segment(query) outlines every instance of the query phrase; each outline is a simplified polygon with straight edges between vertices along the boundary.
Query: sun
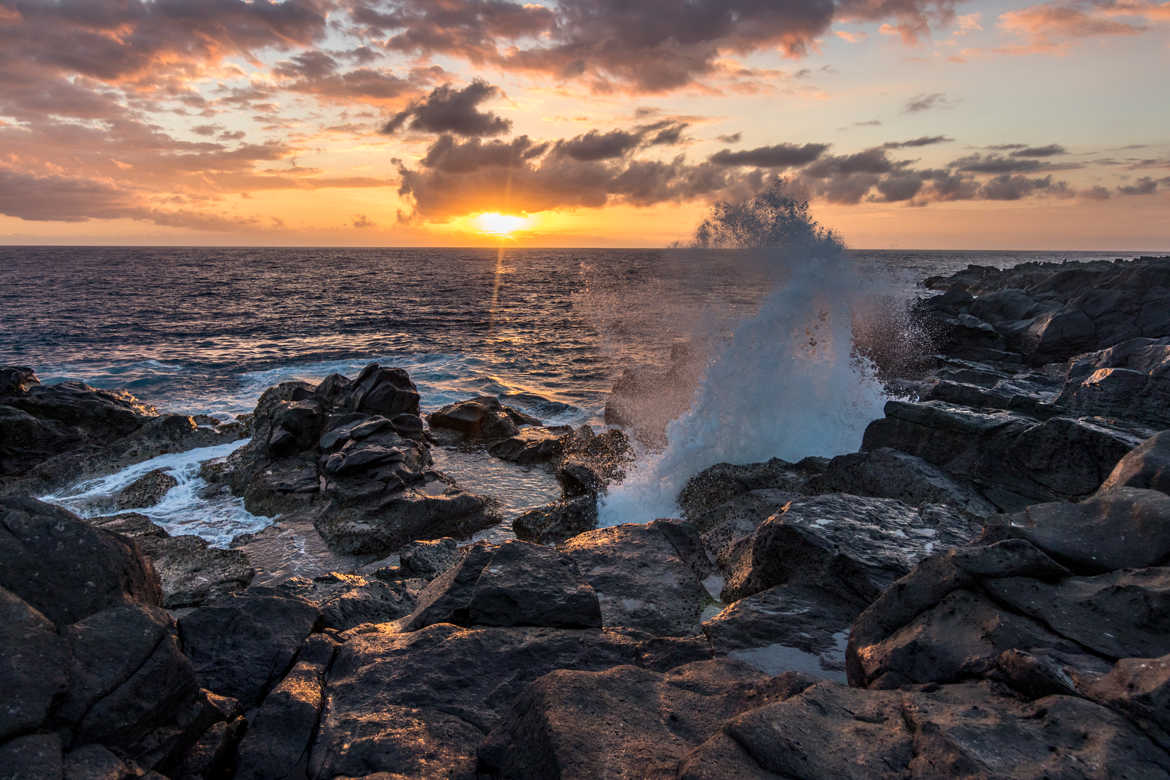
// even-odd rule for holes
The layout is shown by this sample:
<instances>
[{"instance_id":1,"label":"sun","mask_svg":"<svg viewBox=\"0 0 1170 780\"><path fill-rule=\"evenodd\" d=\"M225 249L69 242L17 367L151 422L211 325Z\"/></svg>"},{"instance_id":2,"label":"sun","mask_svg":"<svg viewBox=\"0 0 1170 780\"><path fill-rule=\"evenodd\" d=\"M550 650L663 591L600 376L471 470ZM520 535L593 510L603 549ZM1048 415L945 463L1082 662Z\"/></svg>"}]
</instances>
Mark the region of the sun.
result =
<instances>
[{"instance_id":1,"label":"sun","mask_svg":"<svg viewBox=\"0 0 1170 780\"><path fill-rule=\"evenodd\" d=\"M529 226L531 218L515 215L504 214L497 212L486 212L475 217L473 221L480 233L502 238L510 238L516 232Z\"/></svg>"}]
</instances>

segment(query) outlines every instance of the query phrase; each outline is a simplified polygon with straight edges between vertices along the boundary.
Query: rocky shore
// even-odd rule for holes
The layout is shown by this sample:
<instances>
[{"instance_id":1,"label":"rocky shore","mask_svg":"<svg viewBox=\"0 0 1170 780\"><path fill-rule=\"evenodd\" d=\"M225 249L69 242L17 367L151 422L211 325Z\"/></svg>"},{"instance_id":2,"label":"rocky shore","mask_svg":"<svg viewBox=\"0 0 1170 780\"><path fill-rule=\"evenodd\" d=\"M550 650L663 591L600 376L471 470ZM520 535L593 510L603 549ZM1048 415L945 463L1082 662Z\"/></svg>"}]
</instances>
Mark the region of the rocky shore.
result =
<instances>
[{"instance_id":1,"label":"rocky shore","mask_svg":"<svg viewBox=\"0 0 1170 780\"><path fill-rule=\"evenodd\" d=\"M421 415L417 388L403 370L371 364L358 375L272 386L247 417L229 422L161 414L131 396L72 383L43 386L28 367L0 368L0 778L659 778L1161 778L1170 776L1170 274L1170 257L1123 262L979 268L925 281L934 294L915 305L914 320L935 346L913 366L879 366L894 399L868 428L860 451L829 459L717 465L692 477L679 497L682 517L598 529L597 496L623 477L634 456L623 432L550 426L486 396ZM109 499L109 511L84 518L34 497L154 456L243 439L248 443L202 469L210 490L229 493L277 523L222 550L195 536L170 535L143 512L175 486L169 473L149 471ZM563 498L511 520L516 539L500 543L468 539L501 520L498 508L434 467L438 447L461 447L556 474ZM257 550L282 532L327 548L338 569L308 577L259 565ZM660 420L639 417L640 393L655 381L629 371L614 390L610 413L642 441L656 441Z\"/></svg>"}]
</instances>

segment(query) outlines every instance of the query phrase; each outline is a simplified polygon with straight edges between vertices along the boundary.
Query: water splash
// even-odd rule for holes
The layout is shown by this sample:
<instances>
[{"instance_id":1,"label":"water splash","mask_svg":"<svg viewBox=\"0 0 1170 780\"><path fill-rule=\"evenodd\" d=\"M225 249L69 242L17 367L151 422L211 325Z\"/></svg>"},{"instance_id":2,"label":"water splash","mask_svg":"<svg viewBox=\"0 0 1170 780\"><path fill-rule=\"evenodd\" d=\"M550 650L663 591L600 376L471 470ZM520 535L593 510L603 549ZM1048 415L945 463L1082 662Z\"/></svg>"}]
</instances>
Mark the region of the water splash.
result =
<instances>
[{"instance_id":1,"label":"water splash","mask_svg":"<svg viewBox=\"0 0 1170 780\"><path fill-rule=\"evenodd\" d=\"M644 455L630 477L604 497L599 507L601 525L648 521L658 517L677 515L677 495L689 477L718 462L754 462L776 457L794 461L809 455L828 456L856 450L867 423L881 415L885 397L869 363L854 352L852 328L855 306L872 293L873 279L859 272L838 239L809 218L806 204L795 203L774 190L744 204L722 204L698 232L699 245L757 246L744 254L744 262L762 264L774 286L754 316L740 323L729 339L712 350L689 409L667 426L665 450Z\"/></svg>"}]
</instances>

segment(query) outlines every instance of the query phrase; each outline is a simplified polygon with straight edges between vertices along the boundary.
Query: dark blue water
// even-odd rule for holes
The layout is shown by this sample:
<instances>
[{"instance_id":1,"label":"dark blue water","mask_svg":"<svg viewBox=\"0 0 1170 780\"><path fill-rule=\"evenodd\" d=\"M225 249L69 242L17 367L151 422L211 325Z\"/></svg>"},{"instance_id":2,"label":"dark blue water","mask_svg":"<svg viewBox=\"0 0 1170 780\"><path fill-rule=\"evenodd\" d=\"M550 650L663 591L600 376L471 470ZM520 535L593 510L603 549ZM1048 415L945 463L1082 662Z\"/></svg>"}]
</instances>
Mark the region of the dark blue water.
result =
<instances>
[{"instance_id":1,"label":"dark blue water","mask_svg":"<svg viewBox=\"0 0 1170 780\"><path fill-rule=\"evenodd\" d=\"M719 328L749 313L771 284L758 268L733 252L628 250L273 249L0 247L0 364L32 365L44 382L76 377L101 387L127 387L143 399L167 410L232 414L250 410L263 388L288 378L318 378L334 370L352 374L372 360L406 367L419 385L427 408L474 394L493 393L550 421L595 421L613 380L625 365L664 362L671 343L701 328ZM921 252L854 252L858 261L890 279L907 295L921 276L958 270L970 263L1003 266L1025 261L1127 257L1126 253Z\"/></svg>"}]
</instances>

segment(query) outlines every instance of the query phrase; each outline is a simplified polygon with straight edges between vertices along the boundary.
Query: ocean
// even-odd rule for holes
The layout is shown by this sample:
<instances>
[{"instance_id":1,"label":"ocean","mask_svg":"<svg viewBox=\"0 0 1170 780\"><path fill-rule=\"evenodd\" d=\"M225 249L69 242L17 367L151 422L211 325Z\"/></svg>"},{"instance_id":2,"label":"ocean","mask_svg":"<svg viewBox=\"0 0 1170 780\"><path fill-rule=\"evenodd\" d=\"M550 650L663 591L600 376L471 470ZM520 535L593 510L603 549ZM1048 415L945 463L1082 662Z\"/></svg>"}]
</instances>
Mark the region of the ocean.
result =
<instances>
[{"instance_id":1,"label":"ocean","mask_svg":"<svg viewBox=\"0 0 1170 780\"><path fill-rule=\"evenodd\" d=\"M33 366L43 383L76 378L102 388L126 388L159 410L226 417L250 411L264 388L289 379L316 380L334 371L352 375L371 362L404 367L419 387L424 411L467 397L488 393L551 424L602 424L606 397L616 377L628 366L664 366L675 342L734 332L795 269L773 267L749 252L699 250L493 249L154 248L0 247L0 364ZM952 272L973 264L1004 267L1027 261L1079 261L1136 256L1141 253L853 251L847 257L876 295L905 300L923 292L915 286L925 276ZM436 451L436 462L469 489L497 497L509 517L558 497L557 484L544 469L518 469L479 452ZM237 533L262 527L269 520L248 516L240 505L208 506L200 503L196 458L168 456L165 465L184 477L182 489L152 513L172 531L195 532L223 546ZM83 496L113 490L134 476L127 473L72 488L54 497L84 512Z\"/></svg>"}]
</instances>

